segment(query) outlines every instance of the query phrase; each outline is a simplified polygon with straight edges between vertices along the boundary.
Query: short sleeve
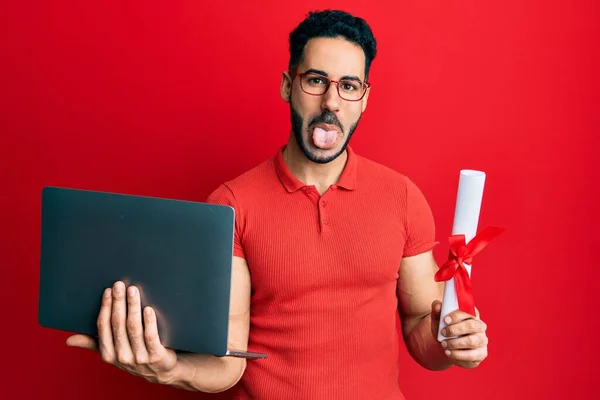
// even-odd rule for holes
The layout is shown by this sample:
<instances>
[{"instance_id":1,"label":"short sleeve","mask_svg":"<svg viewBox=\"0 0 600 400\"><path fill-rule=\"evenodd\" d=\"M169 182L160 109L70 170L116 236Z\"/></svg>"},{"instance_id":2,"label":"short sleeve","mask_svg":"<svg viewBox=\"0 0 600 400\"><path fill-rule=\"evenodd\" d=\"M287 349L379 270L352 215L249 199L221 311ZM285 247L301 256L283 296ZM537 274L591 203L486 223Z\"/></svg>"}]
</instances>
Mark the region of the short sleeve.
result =
<instances>
[{"instance_id":1,"label":"short sleeve","mask_svg":"<svg viewBox=\"0 0 600 400\"><path fill-rule=\"evenodd\" d=\"M245 254L242 245L242 232L240 220L241 219L242 211L239 206L232 191L224 184L222 184L206 198L206 203L220 205L224 205L231 206L235 211L235 218L234 241L233 255L238 257L245 258Z\"/></svg>"},{"instance_id":2,"label":"short sleeve","mask_svg":"<svg viewBox=\"0 0 600 400\"><path fill-rule=\"evenodd\" d=\"M403 255L405 257L413 256L419 254L432 250L438 244L435 240L435 225L433 215L430 207L425 197L419 188L409 179L407 179L406 192L406 211L405 220L406 238Z\"/></svg>"}]
</instances>

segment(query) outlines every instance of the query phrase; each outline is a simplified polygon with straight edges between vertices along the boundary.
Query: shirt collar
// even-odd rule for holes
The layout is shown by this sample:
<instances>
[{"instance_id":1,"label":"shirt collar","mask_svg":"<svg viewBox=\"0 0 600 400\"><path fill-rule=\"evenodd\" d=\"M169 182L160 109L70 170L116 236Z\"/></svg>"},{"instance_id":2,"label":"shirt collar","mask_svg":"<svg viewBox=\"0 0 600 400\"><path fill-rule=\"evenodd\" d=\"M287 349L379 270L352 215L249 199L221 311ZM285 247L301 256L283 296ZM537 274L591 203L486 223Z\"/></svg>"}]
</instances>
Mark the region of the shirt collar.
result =
<instances>
[{"instance_id":1,"label":"shirt collar","mask_svg":"<svg viewBox=\"0 0 600 400\"><path fill-rule=\"evenodd\" d=\"M283 158L283 151L285 148L285 144L278 151L274 159L274 164L276 172L281 182L288 192L293 192L306 186L307 186L293 175L289 169ZM332 187L339 187L348 190L354 190L356 186L356 176L357 164L356 155L349 144L346 148L348 156L346 164L342 173L337 183Z\"/></svg>"}]
</instances>

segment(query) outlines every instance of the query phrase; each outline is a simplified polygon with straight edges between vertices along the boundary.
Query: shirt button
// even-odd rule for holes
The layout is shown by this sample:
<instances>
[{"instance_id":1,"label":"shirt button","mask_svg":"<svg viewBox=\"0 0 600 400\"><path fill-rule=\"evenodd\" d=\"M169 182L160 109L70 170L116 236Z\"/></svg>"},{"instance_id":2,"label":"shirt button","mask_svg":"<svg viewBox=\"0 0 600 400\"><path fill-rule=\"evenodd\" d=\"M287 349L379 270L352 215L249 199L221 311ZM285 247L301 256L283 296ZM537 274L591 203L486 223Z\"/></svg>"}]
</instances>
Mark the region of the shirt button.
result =
<instances>
[{"instance_id":1,"label":"shirt button","mask_svg":"<svg viewBox=\"0 0 600 400\"><path fill-rule=\"evenodd\" d=\"M328 224L328 220L329 219L325 218L324 217L323 222L326 226Z\"/></svg>"},{"instance_id":2,"label":"shirt button","mask_svg":"<svg viewBox=\"0 0 600 400\"><path fill-rule=\"evenodd\" d=\"M327 201L323 200L321 202L322 207L325 207L327 205Z\"/></svg>"}]
</instances>

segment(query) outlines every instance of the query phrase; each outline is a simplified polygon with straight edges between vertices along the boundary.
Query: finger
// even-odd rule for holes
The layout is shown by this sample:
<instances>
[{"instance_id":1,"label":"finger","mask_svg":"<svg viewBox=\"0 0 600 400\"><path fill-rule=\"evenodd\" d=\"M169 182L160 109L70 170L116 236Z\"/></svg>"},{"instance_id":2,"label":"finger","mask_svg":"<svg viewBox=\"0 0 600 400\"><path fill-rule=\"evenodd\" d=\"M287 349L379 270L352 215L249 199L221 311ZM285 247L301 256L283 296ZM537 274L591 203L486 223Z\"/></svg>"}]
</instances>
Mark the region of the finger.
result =
<instances>
[{"instance_id":1,"label":"finger","mask_svg":"<svg viewBox=\"0 0 600 400\"><path fill-rule=\"evenodd\" d=\"M487 348L477 348L479 349L465 350L446 350L445 353L448 357L454 360L461 362L466 362L479 363L484 360L487 356Z\"/></svg>"},{"instance_id":2,"label":"finger","mask_svg":"<svg viewBox=\"0 0 600 400\"><path fill-rule=\"evenodd\" d=\"M133 361L133 355L129 341L126 328L126 314L127 316L125 293L125 286L123 282L116 282L113 287L111 323L117 361L124 365L132 365Z\"/></svg>"},{"instance_id":3,"label":"finger","mask_svg":"<svg viewBox=\"0 0 600 400\"><path fill-rule=\"evenodd\" d=\"M447 349L452 350L467 350L474 349L487 346L488 342L488 339L486 335L482 333L477 334L468 335L453 339L450 339L442 341L442 346Z\"/></svg>"},{"instance_id":4,"label":"finger","mask_svg":"<svg viewBox=\"0 0 600 400\"><path fill-rule=\"evenodd\" d=\"M472 334L485 332L487 328L486 324L482 321L477 319L471 318L463 321L446 326L442 331L442 335L448 337L452 337Z\"/></svg>"},{"instance_id":5,"label":"finger","mask_svg":"<svg viewBox=\"0 0 600 400\"><path fill-rule=\"evenodd\" d=\"M127 298L128 300L127 327L128 335L134 357L137 364L144 364L148 362L148 355L143 335L143 331L139 291L134 285L128 288Z\"/></svg>"},{"instance_id":6,"label":"finger","mask_svg":"<svg viewBox=\"0 0 600 400\"><path fill-rule=\"evenodd\" d=\"M74 335L67 338L66 342L67 346L73 347L77 347L95 351L98 351L98 346L97 342L93 337L86 335L81 335L77 334L79 335Z\"/></svg>"},{"instance_id":7,"label":"finger","mask_svg":"<svg viewBox=\"0 0 600 400\"><path fill-rule=\"evenodd\" d=\"M480 313L478 309L476 308L478 307L474 307L475 313L476 315L474 316L478 319L480 319Z\"/></svg>"},{"instance_id":8,"label":"finger","mask_svg":"<svg viewBox=\"0 0 600 400\"><path fill-rule=\"evenodd\" d=\"M97 319L98 339L98 344L100 353L103 360L108 363L114 364L116 360L116 355L114 347L111 325L112 301L112 291L110 287L104 290L100 311Z\"/></svg>"},{"instance_id":9,"label":"finger","mask_svg":"<svg viewBox=\"0 0 600 400\"><path fill-rule=\"evenodd\" d=\"M158 332L156 315L154 311L151 307L146 307L144 310L144 325L145 323L144 337L149 357L149 362L154 363L160 360L165 352L165 348L161 344Z\"/></svg>"},{"instance_id":10,"label":"finger","mask_svg":"<svg viewBox=\"0 0 600 400\"><path fill-rule=\"evenodd\" d=\"M475 318L476 317L468 313L464 312L459 309L450 313L444 318L444 322L448 325L458 323L466 320Z\"/></svg>"}]
</instances>

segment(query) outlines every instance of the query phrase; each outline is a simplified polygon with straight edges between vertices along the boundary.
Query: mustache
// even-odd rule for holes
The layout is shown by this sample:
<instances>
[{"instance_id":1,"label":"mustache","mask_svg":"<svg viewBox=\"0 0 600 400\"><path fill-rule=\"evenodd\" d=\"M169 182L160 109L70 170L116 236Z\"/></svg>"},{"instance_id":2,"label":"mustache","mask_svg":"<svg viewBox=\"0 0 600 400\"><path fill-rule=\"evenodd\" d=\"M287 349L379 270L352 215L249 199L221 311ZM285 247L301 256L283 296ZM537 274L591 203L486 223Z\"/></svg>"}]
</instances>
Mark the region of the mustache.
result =
<instances>
[{"instance_id":1,"label":"mustache","mask_svg":"<svg viewBox=\"0 0 600 400\"><path fill-rule=\"evenodd\" d=\"M309 126L314 126L315 124L322 123L333 125L337 126L342 132L344 131L343 127L341 123L333 112L328 111L316 117L315 117L310 121Z\"/></svg>"}]
</instances>

